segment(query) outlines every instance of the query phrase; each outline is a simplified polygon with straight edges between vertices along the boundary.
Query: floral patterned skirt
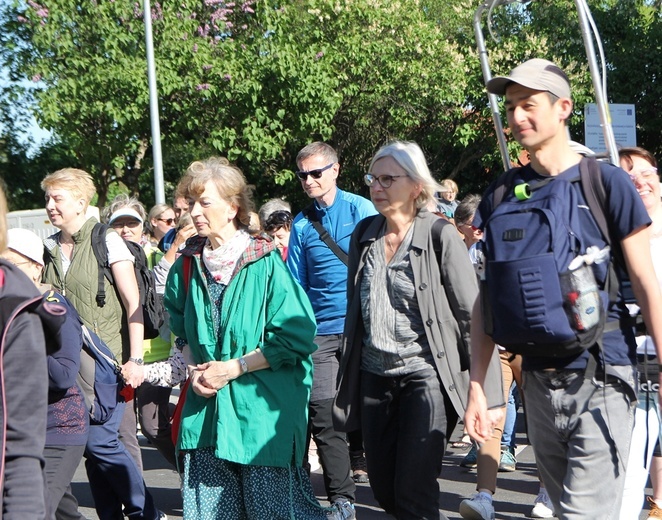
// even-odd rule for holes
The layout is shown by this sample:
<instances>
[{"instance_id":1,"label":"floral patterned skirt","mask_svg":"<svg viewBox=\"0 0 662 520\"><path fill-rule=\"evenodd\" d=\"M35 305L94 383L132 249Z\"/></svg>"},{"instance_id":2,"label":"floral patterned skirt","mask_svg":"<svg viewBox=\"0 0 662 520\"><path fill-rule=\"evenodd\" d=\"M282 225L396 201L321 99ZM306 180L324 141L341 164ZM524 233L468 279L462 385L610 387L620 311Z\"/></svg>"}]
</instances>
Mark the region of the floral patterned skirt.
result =
<instances>
[{"instance_id":1,"label":"floral patterned skirt","mask_svg":"<svg viewBox=\"0 0 662 520\"><path fill-rule=\"evenodd\" d=\"M185 466L182 487L184 520L326 520L326 509L319 504L314 494L308 474L303 468L290 466L286 468L265 466L255 466L238 464L215 457L213 448L202 448L185 452L184 462Z\"/></svg>"}]
</instances>

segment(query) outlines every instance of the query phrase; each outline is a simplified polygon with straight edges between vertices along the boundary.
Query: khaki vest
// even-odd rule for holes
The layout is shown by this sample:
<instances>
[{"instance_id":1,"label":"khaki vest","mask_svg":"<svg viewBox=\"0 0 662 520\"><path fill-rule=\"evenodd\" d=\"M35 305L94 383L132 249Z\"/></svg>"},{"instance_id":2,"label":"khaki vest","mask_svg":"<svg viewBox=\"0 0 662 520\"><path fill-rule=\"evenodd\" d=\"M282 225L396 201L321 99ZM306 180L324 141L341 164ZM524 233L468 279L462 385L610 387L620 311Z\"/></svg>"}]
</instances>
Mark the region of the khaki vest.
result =
<instances>
[{"instance_id":1,"label":"khaki vest","mask_svg":"<svg viewBox=\"0 0 662 520\"><path fill-rule=\"evenodd\" d=\"M77 233L73 234L74 246L73 256L69 269L64 277L59 246L59 232L45 240L45 265L43 281L50 284L69 299L78 312L86 326L97 334L108 346L119 361L124 362L129 356L128 328L124 316L123 307L113 286L104 276L106 302L104 307L98 307L96 300L99 267L91 246L91 234L97 219L90 218ZM127 355L123 357L123 344L127 346Z\"/></svg>"}]
</instances>

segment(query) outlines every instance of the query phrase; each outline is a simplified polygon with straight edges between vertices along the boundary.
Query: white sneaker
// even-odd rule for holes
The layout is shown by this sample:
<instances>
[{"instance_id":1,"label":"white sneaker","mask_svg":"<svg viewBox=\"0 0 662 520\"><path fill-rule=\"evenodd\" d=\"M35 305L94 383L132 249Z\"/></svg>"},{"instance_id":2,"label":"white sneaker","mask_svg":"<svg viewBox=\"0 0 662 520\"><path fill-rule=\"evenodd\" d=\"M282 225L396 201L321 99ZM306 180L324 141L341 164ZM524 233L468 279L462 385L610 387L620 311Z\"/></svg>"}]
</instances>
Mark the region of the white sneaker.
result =
<instances>
[{"instance_id":1,"label":"white sneaker","mask_svg":"<svg viewBox=\"0 0 662 520\"><path fill-rule=\"evenodd\" d=\"M529 517L534 518L553 518L555 515L554 507L547 493L539 493L534 502L534 506Z\"/></svg>"},{"instance_id":2,"label":"white sneaker","mask_svg":"<svg viewBox=\"0 0 662 520\"><path fill-rule=\"evenodd\" d=\"M491 498L484 494L478 493L470 499L463 500L460 505L459 512L462 518L472 520L495 520L495 512Z\"/></svg>"}]
</instances>

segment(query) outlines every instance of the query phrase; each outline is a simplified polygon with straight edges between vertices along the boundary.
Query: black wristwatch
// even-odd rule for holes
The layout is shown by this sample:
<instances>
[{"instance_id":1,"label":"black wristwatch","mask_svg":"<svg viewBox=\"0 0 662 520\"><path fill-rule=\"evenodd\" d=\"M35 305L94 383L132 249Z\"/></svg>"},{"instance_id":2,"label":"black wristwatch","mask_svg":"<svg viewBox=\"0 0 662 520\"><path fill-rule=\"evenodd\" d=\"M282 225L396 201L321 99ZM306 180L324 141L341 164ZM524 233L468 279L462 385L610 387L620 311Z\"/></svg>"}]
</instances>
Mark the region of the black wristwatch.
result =
<instances>
[{"instance_id":1,"label":"black wristwatch","mask_svg":"<svg viewBox=\"0 0 662 520\"><path fill-rule=\"evenodd\" d=\"M138 358L130 357L128 361L134 362L136 364L140 366L144 365L144 361L143 358Z\"/></svg>"}]
</instances>

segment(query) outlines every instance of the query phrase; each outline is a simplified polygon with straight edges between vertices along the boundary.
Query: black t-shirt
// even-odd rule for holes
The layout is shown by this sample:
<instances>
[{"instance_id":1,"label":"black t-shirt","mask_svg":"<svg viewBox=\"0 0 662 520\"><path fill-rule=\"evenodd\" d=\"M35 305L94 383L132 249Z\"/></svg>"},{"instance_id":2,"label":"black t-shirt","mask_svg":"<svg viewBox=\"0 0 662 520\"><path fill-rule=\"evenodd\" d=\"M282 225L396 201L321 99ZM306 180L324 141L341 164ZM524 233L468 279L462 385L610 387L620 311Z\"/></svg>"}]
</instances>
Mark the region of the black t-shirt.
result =
<instances>
[{"instance_id":1,"label":"black t-shirt","mask_svg":"<svg viewBox=\"0 0 662 520\"><path fill-rule=\"evenodd\" d=\"M613 241L620 241L641 227L650 225L651 221L633 183L625 172L621 169L609 164L601 164L602 177L607 199L607 221L610 227ZM606 363L613 365L630 365L636 362L635 354L636 346L632 328L623 326L620 330L604 333L603 341ZM525 356L523 360L523 369L528 370L537 370L551 368L584 369L586 365L588 352L566 358L548 358ZM580 214L583 238L586 245L596 245L602 249L606 244L599 229L586 204L580 182L574 182L572 187L578 191L581 209L586 209ZM480 205L474 217L473 225L483 230L486 222L491 214L493 193L496 186L496 181L485 191ZM535 172L530 164L516 172L513 180L515 184L538 181L547 177ZM628 316L628 311L620 294L618 301L609 308L608 322ZM579 167L576 165L559 174L560 178L574 179L579 177ZM595 270L596 277L603 281L607 274L608 263L602 263Z\"/></svg>"}]
</instances>

